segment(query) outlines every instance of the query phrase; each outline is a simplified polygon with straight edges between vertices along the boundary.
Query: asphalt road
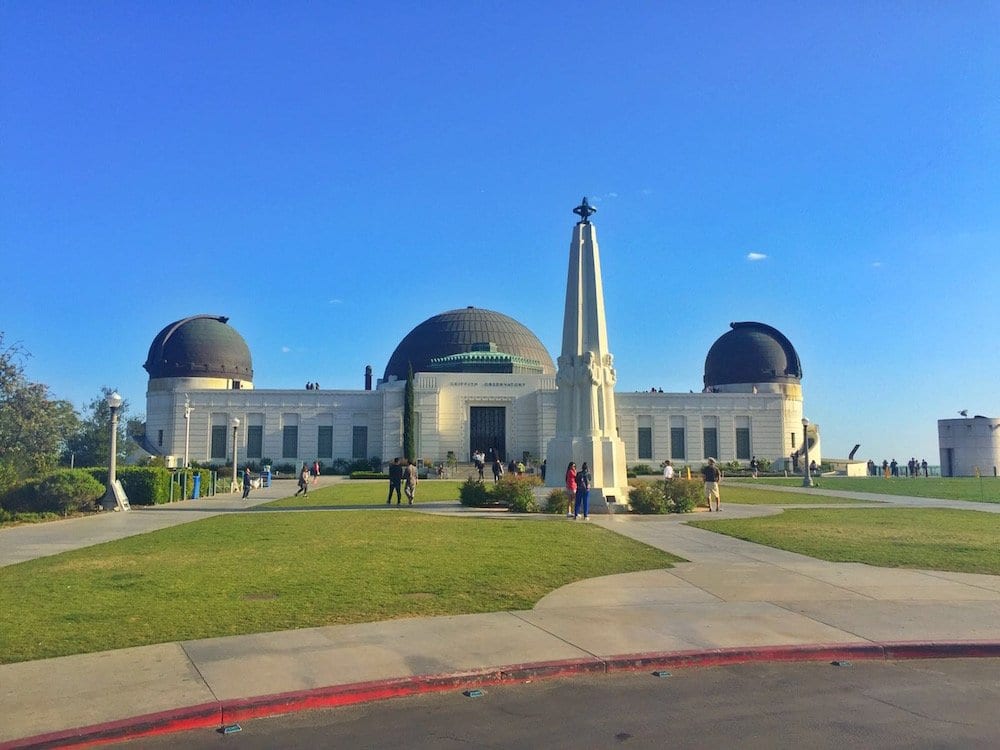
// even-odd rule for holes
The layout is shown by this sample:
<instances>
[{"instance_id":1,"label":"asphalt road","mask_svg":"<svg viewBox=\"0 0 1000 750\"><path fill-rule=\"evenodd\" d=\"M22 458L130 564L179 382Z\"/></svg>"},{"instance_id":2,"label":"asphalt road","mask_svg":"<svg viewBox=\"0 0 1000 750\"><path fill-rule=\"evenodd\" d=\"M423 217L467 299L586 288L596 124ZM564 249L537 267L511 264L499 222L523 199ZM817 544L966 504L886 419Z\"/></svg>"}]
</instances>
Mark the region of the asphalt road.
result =
<instances>
[{"instance_id":1,"label":"asphalt road","mask_svg":"<svg viewBox=\"0 0 1000 750\"><path fill-rule=\"evenodd\" d=\"M768 664L673 671L669 677L657 677L648 672L576 677L484 689L484 696L470 699L459 692L430 694L356 706L295 714L243 723L242 731L227 736L205 729L122 743L115 747L268 749L279 748L435 748L531 748L785 748L957 748L1000 747L1000 659L945 659L899 662L856 662L840 667L824 663Z\"/></svg>"}]
</instances>

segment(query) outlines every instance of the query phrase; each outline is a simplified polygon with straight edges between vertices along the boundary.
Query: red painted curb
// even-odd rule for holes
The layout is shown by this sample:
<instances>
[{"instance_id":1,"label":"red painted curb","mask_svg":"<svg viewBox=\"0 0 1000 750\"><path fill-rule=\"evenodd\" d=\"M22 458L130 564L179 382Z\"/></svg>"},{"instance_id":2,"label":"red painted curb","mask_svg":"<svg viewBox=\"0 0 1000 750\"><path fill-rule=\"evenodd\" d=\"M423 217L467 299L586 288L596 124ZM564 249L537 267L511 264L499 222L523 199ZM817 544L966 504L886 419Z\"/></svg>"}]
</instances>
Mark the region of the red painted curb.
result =
<instances>
[{"instance_id":1,"label":"red painted curb","mask_svg":"<svg viewBox=\"0 0 1000 750\"><path fill-rule=\"evenodd\" d=\"M196 705L74 729L56 732L0 743L0 750L16 750L54 748L80 748L197 728L216 728L244 720L300 711L364 703L410 695L578 674L629 671L667 667L678 668L712 667L746 663L850 660L897 660L939 658L1000 658L1000 641L916 641L906 642L786 645L643 653L528 663L448 674L414 676L318 688Z\"/></svg>"}]
</instances>

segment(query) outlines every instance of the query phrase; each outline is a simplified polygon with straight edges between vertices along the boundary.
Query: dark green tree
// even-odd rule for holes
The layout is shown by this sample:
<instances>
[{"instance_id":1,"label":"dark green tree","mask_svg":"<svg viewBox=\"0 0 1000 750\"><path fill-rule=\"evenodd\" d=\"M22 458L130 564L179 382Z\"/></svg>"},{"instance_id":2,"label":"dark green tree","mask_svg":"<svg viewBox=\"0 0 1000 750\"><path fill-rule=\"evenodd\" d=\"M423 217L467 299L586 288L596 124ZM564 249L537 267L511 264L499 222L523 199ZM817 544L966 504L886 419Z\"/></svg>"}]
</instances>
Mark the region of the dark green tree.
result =
<instances>
[{"instance_id":1,"label":"dark green tree","mask_svg":"<svg viewBox=\"0 0 1000 750\"><path fill-rule=\"evenodd\" d=\"M403 431L403 453L405 458L416 461L415 438L414 386L414 381L412 367L412 363L408 367L408 372L405 389L404 396Z\"/></svg>"},{"instance_id":2,"label":"dark green tree","mask_svg":"<svg viewBox=\"0 0 1000 750\"><path fill-rule=\"evenodd\" d=\"M108 463L110 452L110 439L111 411L106 398L115 390L106 386L101 388L101 395L90 402L85 409L77 431L67 439L64 454L64 463L68 463L72 454L75 466L104 466ZM118 415L116 446L118 461L124 460L129 448L127 429L128 420L127 416L128 402L123 399Z\"/></svg>"},{"instance_id":3,"label":"dark green tree","mask_svg":"<svg viewBox=\"0 0 1000 750\"><path fill-rule=\"evenodd\" d=\"M69 402L51 398L48 387L43 384L30 382L25 378L22 362L29 354L18 344L5 346L4 333L0 331L0 487L18 479L42 474L55 466L64 441L76 430L78 423L77 415Z\"/></svg>"}]
</instances>

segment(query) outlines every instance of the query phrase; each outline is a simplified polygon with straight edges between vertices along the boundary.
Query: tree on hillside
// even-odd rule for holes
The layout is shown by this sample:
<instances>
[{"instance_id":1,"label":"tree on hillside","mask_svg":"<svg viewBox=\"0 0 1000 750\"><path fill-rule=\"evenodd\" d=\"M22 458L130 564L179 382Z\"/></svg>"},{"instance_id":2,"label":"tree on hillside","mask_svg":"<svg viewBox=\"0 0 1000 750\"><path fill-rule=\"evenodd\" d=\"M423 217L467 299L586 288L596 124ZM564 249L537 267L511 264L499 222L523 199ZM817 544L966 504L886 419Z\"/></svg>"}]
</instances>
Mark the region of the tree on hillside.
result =
<instances>
[{"instance_id":1,"label":"tree on hillside","mask_svg":"<svg viewBox=\"0 0 1000 750\"><path fill-rule=\"evenodd\" d=\"M77 416L69 401L51 399L47 385L27 381L23 369L23 360L29 355L19 344L5 345L4 333L0 331L0 475L7 477L7 481L41 474L55 466L62 446L67 437L75 431L78 424Z\"/></svg>"},{"instance_id":2,"label":"tree on hillside","mask_svg":"<svg viewBox=\"0 0 1000 750\"><path fill-rule=\"evenodd\" d=\"M67 439L64 454L64 462L68 463L72 454L74 466L106 466L110 455L110 434L111 412L106 399L115 390L106 386L101 388L101 395L91 401L86 407L77 431ZM127 417L128 402L123 399L118 415L116 451L119 461L123 461L128 451Z\"/></svg>"}]
</instances>

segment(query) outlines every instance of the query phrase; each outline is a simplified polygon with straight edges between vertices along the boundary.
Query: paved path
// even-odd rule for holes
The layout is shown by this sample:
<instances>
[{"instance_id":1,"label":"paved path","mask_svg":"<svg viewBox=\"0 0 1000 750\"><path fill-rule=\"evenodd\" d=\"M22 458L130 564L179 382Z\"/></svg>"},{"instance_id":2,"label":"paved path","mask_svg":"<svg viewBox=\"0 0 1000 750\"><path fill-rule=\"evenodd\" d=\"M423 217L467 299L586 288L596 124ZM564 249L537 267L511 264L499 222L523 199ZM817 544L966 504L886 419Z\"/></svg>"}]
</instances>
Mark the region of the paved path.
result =
<instances>
[{"instance_id":1,"label":"paved path","mask_svg":"<svg viewBox=\"0 0 1000 750\"><path fill-rule=\"evenodd\" d=\"M363 699L527 675L603 670L676 656L747 659L807 654L849 652L868 657L902 652L887 645L898 642L983 642L1000 655L1000 577L957 573L885 569L859 564L830 563L689 527L684 516L650 517L596 517L590 522L688 559L674 568L583 580L548 594L532 610L434 618L418 618L171 643L0 666L0 747L16 747L15 739L56 732L62 742L78 728L97 727L90 736L133 735L143 727L214 726L237 717ZM221 497L150 510L5 530L0 539L6 563L245 508L241 500ZM775 508L729 504L723 518L778 512ZM255 494L253 504L289 493L289 485ZM993 506L939 500L947 506L997 512ZM922 498L884 497L894 505L927 504ZM464 512L451 505L403 512Z\"/></svg>"}]
</instances>

